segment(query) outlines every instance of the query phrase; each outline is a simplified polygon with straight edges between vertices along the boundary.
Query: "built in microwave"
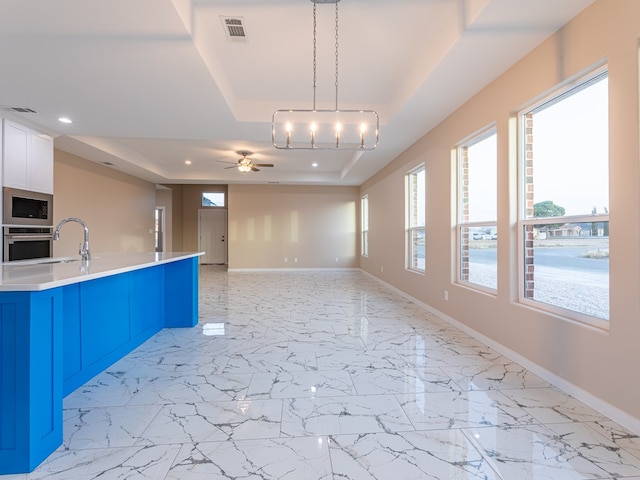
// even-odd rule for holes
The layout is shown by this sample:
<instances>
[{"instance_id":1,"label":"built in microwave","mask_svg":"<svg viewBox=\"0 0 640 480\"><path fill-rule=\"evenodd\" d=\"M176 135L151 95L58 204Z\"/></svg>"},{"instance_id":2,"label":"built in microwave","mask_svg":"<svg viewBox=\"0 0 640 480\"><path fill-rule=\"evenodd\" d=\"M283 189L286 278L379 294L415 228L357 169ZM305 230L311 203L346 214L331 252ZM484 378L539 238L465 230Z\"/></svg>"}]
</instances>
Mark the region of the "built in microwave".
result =
<instances>
[{"instance_id":1,"label":"built in microwave","mask_svg":"<svg viewBox=\"0 0 640 480\"><path fill-rule=\"evenodd\" d=\"M3 192L3 225L10 225L41 226L53 226L53 196L49 194L26 191L8 187L4 187Z\"/></svg>"},{"instance_id":2,"label":"built in microwave","mask_svg":"<svg viewBox=\"0 0 640 480\"><path fill-rule=\"evenodd\" d=\"M3 251L3 261L7 262L32 259L47 258L52 256L53 232L53 227L3 227L4 246Z\"/></svg>"}]
</instances>

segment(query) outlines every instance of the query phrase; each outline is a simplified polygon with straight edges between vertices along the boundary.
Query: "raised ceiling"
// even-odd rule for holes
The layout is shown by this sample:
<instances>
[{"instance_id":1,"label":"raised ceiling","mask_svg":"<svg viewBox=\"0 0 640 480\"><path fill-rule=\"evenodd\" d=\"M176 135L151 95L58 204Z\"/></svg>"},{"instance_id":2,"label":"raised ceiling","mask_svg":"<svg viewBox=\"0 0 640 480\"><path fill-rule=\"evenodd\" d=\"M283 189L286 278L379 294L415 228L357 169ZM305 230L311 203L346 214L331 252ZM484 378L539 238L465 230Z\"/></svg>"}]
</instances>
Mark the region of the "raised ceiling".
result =
<instances>
[{"instance_id":1,"label":"raised ceiling","mask_svg":"<svg viewBox=\"0 0 640 480\"><path fill-rule=\"evenodd\" d=\"M360 185L467 100L586 7L594 0L340 0L339 5L339 106L344 109L376 109L381 116L380 145L375 151L277 151L271 144L271 117L274 110L286 108L309 109L312 103L312 2L308 0L24 0L0 2L0 106L2 115L27 123L55 136L55 147L156 183L258 183ZM318 5L318 75L317 108L334 107L334 4ZM250 150L255 163L273 163L275 167L244 174L219 161L236 162L238 150ZM240 41L228 38L224 18L241 19L246 37ZM28 107L37 113L14 113L6 107ZM70 126L57 121L61 115L72 118Z\"/></svg>"}]
</instances>

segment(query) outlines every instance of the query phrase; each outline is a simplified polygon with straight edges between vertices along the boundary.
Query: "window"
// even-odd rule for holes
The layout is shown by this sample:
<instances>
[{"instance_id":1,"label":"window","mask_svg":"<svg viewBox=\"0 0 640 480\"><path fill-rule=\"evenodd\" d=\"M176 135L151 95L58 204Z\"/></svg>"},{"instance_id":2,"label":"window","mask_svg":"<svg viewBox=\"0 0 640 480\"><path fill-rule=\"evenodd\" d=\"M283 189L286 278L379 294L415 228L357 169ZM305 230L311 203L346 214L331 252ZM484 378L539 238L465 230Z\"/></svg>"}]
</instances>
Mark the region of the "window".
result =
<instances>
[{"instance_id":1,"label":"window","mask_svg":"<svg viewBox=\"0 0 640 480\"><path fill-rule=\"evenodd\" d=\"M521 211L520 220L522 273L520 295L521 301L599 326L605 326L609 317L609 252L608 121L608 72L603 71L558 93L553 97L521 113L520 120L523 150L521 165Z\"/></svg>"},{"instance_id":2,"label":"window","mask_svg":"<svg viewBox=\"0 0 640 480\"><path fill-rule=\"evenodd\" d=\"M493 290L497 290L497 136L494 128L474 137L457 148L458 192L458 281Z\"/></svg>"},{"instance_id":3,"label":"window","mask_svg":"<svg viewBox=\"0 0 640 480\"><path fill-rule=\"evenodd\" d=\"M366 257L368 254L368 240L369 218L368 195L364 195L361 199L361 255Z\"/></svg>"},{"instance_id":4,"label":"window","mask_svg":"<svg viewBox=\"0 0 640 480\"><path fill-rule=\"evenodd\" d=\"M425 220L425 201L426 197L425 184L425 168L423 165L413 170L406 175L407 213L406 229L407 247L407 265L409 269L424 272L425 270L426 247Z\"/></svg>"},{"instance_id":5,"label":"window","mask_svg":"<svg viewBox=\"0 0 640 480\"><path fill-rule=\"evenodd\" d=\"M225 192L202 192L202 207L225 207Z\"/></svg>"}]
</instances>

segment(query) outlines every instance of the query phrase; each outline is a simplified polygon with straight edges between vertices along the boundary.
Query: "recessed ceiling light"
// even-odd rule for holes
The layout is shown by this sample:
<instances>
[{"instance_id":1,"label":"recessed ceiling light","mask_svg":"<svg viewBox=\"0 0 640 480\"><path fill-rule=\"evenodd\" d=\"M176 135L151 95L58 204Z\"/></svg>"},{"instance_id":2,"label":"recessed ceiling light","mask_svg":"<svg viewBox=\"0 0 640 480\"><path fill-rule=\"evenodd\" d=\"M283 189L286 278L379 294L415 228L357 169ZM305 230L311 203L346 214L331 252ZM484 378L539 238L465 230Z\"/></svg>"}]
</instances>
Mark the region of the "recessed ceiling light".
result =
<instances>
[{"instance_id":1,"label":"recessed ceiling light","mask_svg":"<svg viewBox=\"0 0 640 480\"><path fill-rule=\"evenodd\" d=\"M192 163L192 161L190 160L185 160L184 164L185 163L187 165L191 165Z\"/></svg>"},{"instance_id":2,"label":"recessed ceiling light","mask_svg":"<svg viewBox=\"0 0 640 480\"><path fill-rule=\"evenodd\" d=\"M317 167L318 165L318 163L314 163L316 162L312 163L312 167Z\"/></svg>"},{"instance_id":3,"label":"recessed ceiling light","mask_svg":"<svg viewBox=\"0 0 640 480\"><path fill-rule=\"evenodd\" d=\"M72 120L66 117L61 117L57 119L62 123L69 124L73 123L72 122Z\"/></svg>"}]
</instances>

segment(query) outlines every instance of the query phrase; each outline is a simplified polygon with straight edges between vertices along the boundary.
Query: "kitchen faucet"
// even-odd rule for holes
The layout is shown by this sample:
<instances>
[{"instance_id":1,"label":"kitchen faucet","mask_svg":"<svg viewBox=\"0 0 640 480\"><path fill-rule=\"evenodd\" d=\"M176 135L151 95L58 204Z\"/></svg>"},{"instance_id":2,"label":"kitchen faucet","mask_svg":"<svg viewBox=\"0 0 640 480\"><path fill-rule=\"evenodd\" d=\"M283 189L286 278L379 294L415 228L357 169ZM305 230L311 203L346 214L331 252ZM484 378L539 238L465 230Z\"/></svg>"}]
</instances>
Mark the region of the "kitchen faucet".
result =
<instances>
[{"instance_id":1,"label":"kitchen faucet","mask_svg":"<svg viewBox=\"0 0 640 480\"><path fill-rule=\"evenodd\" d=\"M57 225L53 234L53 240L59 240L60 236L59 229L65 224L69 222L76 222L80 224L84 229L84 241L80 244L79 249L79 254L81 255L83 264L88 264L91 259L90 249L89 244L89 230L87 224L81 219L73 217L69 217L64 219Z\"/></svg>"}]
</instances>

